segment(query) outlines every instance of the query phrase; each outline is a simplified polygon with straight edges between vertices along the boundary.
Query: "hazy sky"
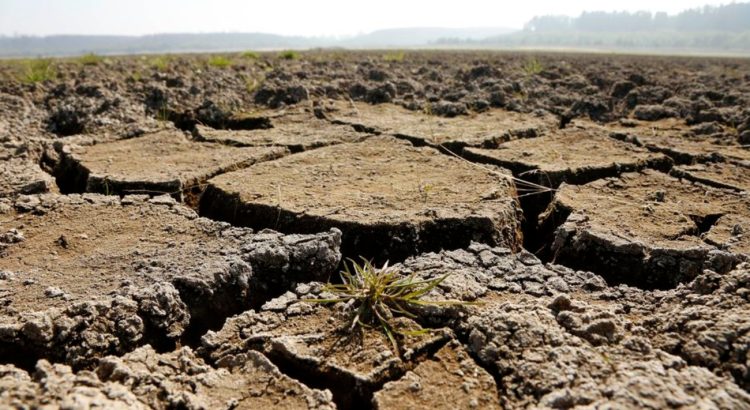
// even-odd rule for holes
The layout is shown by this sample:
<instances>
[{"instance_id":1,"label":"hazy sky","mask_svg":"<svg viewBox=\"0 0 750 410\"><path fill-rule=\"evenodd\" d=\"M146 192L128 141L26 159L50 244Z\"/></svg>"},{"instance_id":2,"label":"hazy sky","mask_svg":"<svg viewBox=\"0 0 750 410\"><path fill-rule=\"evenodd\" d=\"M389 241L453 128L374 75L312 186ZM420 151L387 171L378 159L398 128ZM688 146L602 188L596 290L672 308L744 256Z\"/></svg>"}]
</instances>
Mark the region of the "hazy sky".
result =
<instances>
[{"instance_id":1,"label":"hazy sky","mask_svg":"<svg viewBox=\"0 0 750 410\"><path fill-rule=\"evenodd\" d=\"M384 28L428 26L453 27L498 27L519 28L534 15L557 14L576 16L583 11L603 10L608 11L664 11L673 14L687 8L729 3L726 1L698 0L616 0L604 2L600 0L519 0L510 1L488 0L438 0L420 1L398 0L276 0L266 1L232 0L0 0L0 35L25 34L43 35L56 34L125 34L134 35L173 32L264 32L293 35L351 35Z\"/></svg>"}]
</instances>

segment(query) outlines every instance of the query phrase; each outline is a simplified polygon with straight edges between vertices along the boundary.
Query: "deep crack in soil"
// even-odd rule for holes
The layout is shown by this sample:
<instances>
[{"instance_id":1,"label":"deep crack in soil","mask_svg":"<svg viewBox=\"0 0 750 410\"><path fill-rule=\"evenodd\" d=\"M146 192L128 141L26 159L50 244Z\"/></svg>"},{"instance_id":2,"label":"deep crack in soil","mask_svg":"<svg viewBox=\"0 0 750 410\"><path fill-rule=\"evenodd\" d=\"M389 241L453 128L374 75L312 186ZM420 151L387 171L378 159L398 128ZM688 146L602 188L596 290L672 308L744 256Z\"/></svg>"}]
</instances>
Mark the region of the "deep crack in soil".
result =
<instances>
[{"instance_id":1,"label":"deep crack in soil","mask_svg":"<svg viewBox=\"0 0 750 410\"><path fill-rule=\"evenodd\" d=\"M748 60L573 54L422 51L410 50L395 58L372 52L315 51L288 60L267 52L250 59L230 54L231 69L211 66L203 54L107 58L106 64L83 65L52 59L55 78L32 84L22 81L24 62L0 62L0 407L71 406L142 408L434 408L708 407L749 409L750 249L750 81ZM351 316L351 305L310 303L339 269L342 255L394 262L398 272L427 280L449 276L425 297L433 301L458 300L477 304L420 306L415 319L394 318L400 326L439 329L425 337L399 337L399 353L377 329L364 330L354 342L342 343L338 336ZM539 72L524 70L533 57Z\"/></svg>"}]
</instances>

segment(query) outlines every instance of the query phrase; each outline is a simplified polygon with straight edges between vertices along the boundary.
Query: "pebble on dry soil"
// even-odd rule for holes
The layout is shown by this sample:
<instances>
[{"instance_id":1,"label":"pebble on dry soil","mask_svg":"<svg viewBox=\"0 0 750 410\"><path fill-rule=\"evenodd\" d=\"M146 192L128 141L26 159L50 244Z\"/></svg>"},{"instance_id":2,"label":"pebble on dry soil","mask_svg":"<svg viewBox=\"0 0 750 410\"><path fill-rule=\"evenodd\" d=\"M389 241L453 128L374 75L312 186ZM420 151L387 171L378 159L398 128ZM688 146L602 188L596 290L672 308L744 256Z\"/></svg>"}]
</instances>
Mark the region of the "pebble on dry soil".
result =
<instances>
[{"instance_id":1,"label":"pebble on dry soil","mask_svg":"<svg viewBox=\"0 0 750 410\"><path fill-rule=\"evenodd\" d=\"M107 194L144 194L155 195L167 193L179 199L184 192L196 187L214 175L280 157L288 153L284 147L237 147L193 141L178 131L164 131L140 137L89 146L67 146L62 148L62 159L56 171L58 182L65 192L93 192Z\"/></svg>"},{"instance_id":2,"label":"pebble on dry soil","mask_svg":"<svg viewBox=\"0 0 750 410\"><path fill-rule=\"evenodd\" d=\"M618 178L603 179L580 186L562 184L551 205L540 218L541 225L549 228L561 225L556 229L552 249L556 261L567 266L599 272L613 283L627 283L647 288L666 288L690 281L705 269L725 272L750 256L745 250L748 237L741 234L750 214L750 198L742 194L679 180L656 171L646 170L641 173L627 173ZM715 224L726 217L739 221L733 249L712 244L709 238L719 229L726 230L725 223ZM728 237L713 242L729 242Z\"/></svg>"},{"instance_id":3,"label":"pebble on dry soil","mask_svg":"<svg viewBox=\"0 0 750 410\"><path fill-rule=\"evenodd\" d=\"M465 146L495 146L502 142L519 138L529 138L541 135L547 130L557 128L558 120L550 113L528 114L496 109L470 115L447 118L409 110L393 104L385 104L373 105L361 103L346 104L342 103L337 106L338 111L328 115L334 122L352 125L358 130L393 135L410 140L418 145L444 146L452 150L458 151Z\"/></svg>"},{"instance_id":4,"label":"pebble on dry soil","mask_svg":"<svg viewBox=\"0 0 750 410\"><path fill-rule=\"evenodd\" d=\"M464 155L471 160L494 164L511 170L518 177L538 184L555 188L564 182L571 184L581 184L605 177L616 176L623 172L630 172L648 168L669 169L671 161L666 155L655 153L608 137L606 132L600 127L589 124L552 131L535 139L519 139L504 143L493 149L477 148L464 148Z\"/></svg>"},{"instance_id":5,"label":"pebble on dry soil","mask_svg":"<svg viewBox=\"0 0 750 410\"><path fill-rule=\"evenodd\" d=\"M520 218L515 189L508 177L508 171L492 166L481 167L441 153L429 147L415 148L407 142L390 137L374 137L360 143L341 144L302 153L221 175L210 180L200 202L201 215L243 226L278 229L283 232L315 232L333 227L339 228L343 233L342 253L353 257L364 256L393 261L426 251L466 246L472 240L502 245L518 249L521 243Z\"/></svg>"},{"instance_id":6,"label":"pebble on dry soil","mask_svg":"<svg viewBox=\"0 0 750 410\"><path fill-rule=\"evenodd\" d=\"M192 210L177 204L170 198L116 197L91 194L62 196L50 195L21 197L14 205L21 210L5 214L0 222L0 271L7 273L0 282L4 302L0 309L0 357L7 362L27 365L41 357L76 365L86 365L105 354L120 353L146 343L164 345L179 339L188 331L220 326L224 317L262 303L300 281L327 278L339 262L340 232L334 231L312 235L284 235L270 231L257 233L198 217Z\"/></svg>"}]
</instances>

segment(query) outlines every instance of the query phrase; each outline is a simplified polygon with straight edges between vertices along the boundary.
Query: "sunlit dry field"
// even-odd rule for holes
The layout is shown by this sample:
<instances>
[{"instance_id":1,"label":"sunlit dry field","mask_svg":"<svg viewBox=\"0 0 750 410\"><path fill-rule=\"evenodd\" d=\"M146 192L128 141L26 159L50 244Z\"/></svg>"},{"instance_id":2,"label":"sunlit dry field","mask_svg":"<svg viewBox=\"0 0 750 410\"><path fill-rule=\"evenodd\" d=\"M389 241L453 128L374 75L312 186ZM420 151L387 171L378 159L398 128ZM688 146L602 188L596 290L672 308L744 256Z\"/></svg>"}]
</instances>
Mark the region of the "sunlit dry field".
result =
<instances>
[{"instance_id":1,"label":"sunlit dry field","mask_svg":"<svg viewBox=\"0 0 750 410\"><path fill-rule=\"evenodd\" d=\"M113 57L90 55L73 59L0 60L0 407L207 408L379 408L750 408L750 59L589 54L420 51L291 52Z\"/></svg>"}]
</instances>

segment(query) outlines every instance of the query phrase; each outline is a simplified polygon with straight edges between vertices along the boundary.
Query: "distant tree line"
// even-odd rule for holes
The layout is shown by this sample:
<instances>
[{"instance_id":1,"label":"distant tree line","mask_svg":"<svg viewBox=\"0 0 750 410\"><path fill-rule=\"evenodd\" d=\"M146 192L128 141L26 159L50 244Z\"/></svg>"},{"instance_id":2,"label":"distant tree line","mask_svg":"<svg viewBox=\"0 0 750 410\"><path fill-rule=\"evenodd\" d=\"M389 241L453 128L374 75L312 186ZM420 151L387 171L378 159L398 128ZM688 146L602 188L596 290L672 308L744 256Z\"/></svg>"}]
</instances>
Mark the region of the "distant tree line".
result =
<instances>
[{"instance_id":1,"label":"distant tree line","mask_svg":"<svg viewBox=\"0 0 750 410\"><path fill-rule=\"evenodd\" d=\"M632 13L628 12L584 12L578 17L556 16L536 16L525 25L524 30L537 33L574 31L585 32L640 32L663 31L700 32L714 31L731 32L740 32L750 30L750 3L735 3L721 6L706 6L702 8L686 10L676 15L670 16L665 12L653 13L642 11Z\"/></svg>"}]
</instances>

